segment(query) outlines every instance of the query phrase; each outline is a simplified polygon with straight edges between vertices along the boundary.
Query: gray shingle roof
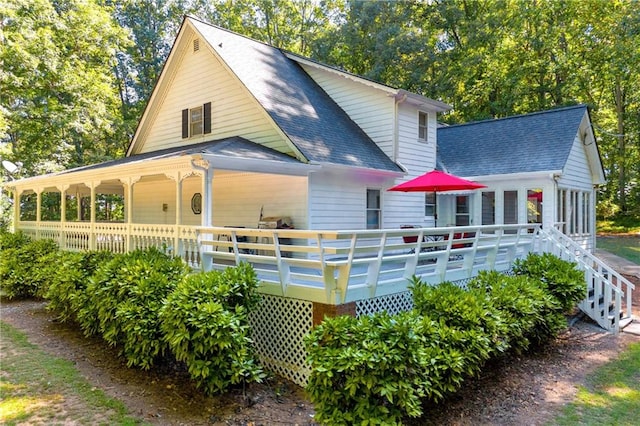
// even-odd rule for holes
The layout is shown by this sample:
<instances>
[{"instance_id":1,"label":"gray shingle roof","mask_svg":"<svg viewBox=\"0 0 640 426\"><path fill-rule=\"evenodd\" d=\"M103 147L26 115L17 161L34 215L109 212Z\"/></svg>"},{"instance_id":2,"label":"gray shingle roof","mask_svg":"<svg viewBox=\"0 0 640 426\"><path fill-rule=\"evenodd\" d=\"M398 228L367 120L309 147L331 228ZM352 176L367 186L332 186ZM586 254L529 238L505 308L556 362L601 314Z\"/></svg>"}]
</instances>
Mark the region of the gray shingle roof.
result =
<instances>
[{"instance_id":1,"label":"gray shingle roof","mask_svg":"<svg viewBox=\"0 0 640 426\"><path fill-rule=\"evenodd\" d=\"M328 95L296 62L290 59L279 49L197 20L192 18L187 18L221 57L240 81L266 110L275 122L305 157L312 163L328 163L394 171L401 171L400 167L391 160L370 138Z\"/></svg>"},{"instance_id":2,"label":"gray shingle roof","mask_svg":"<svg viewBox=\"0 0 640 426\"><path fill-rule=\"evenodd\" d=\"M178 147L174 147L161 150L138 154L114 160L63 171L61 174L87 170L91 170L137 162L144 160L152 160L198 154L209 154L220 155L231 158L276 161L292 164L301 164L298 160L290 156L255 143L241 137L233 137Z\"/></svg>"},{"instance_id":3,"label":"gray shingle roof","mask_svg":"<svg viewBox=\"0 0 640 426\"><path fill-rule=\"evenodd\" d=\"M582 119L587 111L585 104L569 107L517 116L438 128L437 138L438 144L438 157L448 172L456 175L469 177L474 176L563 170L568 158Z\"/></svg>"}]
</instances>

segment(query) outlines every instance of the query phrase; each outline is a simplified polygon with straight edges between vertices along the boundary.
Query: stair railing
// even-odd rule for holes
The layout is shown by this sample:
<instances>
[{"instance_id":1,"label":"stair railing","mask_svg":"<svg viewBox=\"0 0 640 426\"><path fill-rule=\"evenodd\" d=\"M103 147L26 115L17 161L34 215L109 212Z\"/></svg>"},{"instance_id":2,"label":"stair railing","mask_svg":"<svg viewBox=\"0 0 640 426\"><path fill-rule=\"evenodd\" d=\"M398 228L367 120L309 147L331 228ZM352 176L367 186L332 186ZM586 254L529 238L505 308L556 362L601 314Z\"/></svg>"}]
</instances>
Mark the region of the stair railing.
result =
<instances>
[{"instance_id":1,"label":"stair railing","mask_svg":"<svg viewBox=\"0 0 640 426\"><path fill-rule=\"evenodd\" d=\"M579 305L580 309L602 327L609 331L619 332L621 320L626 320L632 318L632 292L635 288L634 284L601 260L582 247L569 237L555 228L540 229L539 235L542 250L549 252L565 260L576 262L579 269L584 270L587 287L587 297Z\"/></svg>"}]
</instances>

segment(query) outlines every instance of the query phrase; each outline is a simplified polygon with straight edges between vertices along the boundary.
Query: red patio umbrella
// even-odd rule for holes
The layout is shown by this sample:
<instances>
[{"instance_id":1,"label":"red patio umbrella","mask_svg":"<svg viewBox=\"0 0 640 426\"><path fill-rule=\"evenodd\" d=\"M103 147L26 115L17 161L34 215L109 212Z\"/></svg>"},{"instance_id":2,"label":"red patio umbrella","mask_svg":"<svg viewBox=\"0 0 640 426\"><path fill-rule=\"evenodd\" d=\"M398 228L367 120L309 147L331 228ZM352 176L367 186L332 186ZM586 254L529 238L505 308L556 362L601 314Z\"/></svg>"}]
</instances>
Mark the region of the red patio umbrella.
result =
<instances>
[{"instance_id":1,"label":"red patio umbrella","mask_svg":"<svg viewBox=\"0 0 640 426\"><path fill-rule=\"evenodd\" d=\"M389 191L414 192L432 192L436 194L435 215L437 221L437 192L441 192L463 190L472 190L487 187L484 185L457 177L438 170L433 170L406 182L395 186L389 189Z\"/></svg>"}]
</instances>

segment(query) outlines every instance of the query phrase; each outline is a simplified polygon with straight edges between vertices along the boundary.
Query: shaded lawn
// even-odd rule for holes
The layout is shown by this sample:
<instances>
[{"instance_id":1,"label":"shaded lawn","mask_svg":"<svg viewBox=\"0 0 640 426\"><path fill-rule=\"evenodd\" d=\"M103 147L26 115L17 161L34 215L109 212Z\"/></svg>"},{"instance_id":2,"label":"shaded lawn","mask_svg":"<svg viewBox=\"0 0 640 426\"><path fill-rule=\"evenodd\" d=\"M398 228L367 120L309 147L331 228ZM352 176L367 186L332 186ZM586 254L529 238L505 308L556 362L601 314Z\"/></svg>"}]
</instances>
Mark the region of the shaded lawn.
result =
<instances>
[{"instance_id":1,"label":"shaded lawn","mask_svg":"<svg viewBox=\"0 0 640 426\"><path fill-rule=\"evenodd\" d=\"M588 377L587 386L580 386L575 400L564 408L561 415L556 418L552 424L559 425L637 425L640 418L640 342L630 345L626 351L621 354L620 358L605 365Z\"/></svg>"},{"instance_id":2,"label":"shaded lawn","mask_svg":"<svg viewBox=\"0 0 640 426\"><path fill-rule=\"evenodd\" d=\"M639 265L640 265L640 236L597 236L596 247L609 252L625 258Z\"/></svg>"},{"instance_id":3,"label":"shaded lawn","mask_svg":"<svg viewBox=\"0 0 640 426\"><path fill-rule=\"evenodd\" d=\"M49 355L36 346L28 342L26 336L9 325L0 320L0 423L4 425L31 424L94 424L127 425L141 424L138 420L128 415L126 408L121 402L107 396L100 390L94 387L82 377L71 362Z\"/></svg>"}]
</instances>

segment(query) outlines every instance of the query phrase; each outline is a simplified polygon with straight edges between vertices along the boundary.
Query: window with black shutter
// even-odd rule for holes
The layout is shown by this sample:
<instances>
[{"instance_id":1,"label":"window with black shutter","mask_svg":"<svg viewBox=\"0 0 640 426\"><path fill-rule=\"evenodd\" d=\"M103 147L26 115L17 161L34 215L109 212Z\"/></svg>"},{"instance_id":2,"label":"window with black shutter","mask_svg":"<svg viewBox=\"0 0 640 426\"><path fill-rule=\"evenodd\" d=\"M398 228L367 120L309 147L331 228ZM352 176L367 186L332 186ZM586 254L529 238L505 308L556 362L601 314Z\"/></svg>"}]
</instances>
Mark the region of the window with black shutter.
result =
<instances>
[{"instance_id":1,"label":"window with black shutter","mask_svg":"<svg viewBox=\"0 0 640 426\"><path fill-rule=\"evenodd\" d=\"M187 138L210 133L212 129L211 110L211 102L207 102L201 106L182 110L182 138Z\"/></svg>"}]
</instances>

